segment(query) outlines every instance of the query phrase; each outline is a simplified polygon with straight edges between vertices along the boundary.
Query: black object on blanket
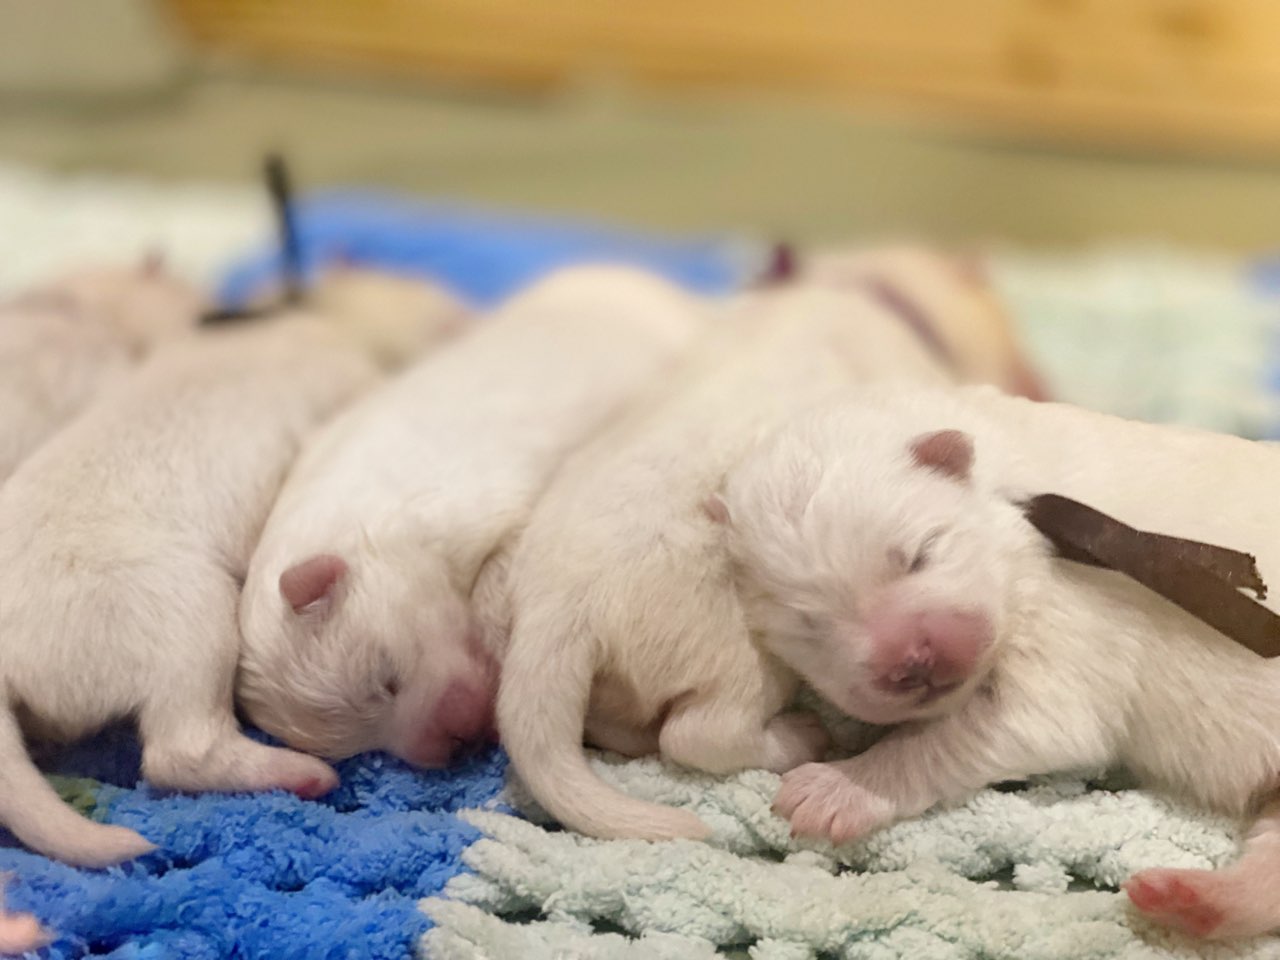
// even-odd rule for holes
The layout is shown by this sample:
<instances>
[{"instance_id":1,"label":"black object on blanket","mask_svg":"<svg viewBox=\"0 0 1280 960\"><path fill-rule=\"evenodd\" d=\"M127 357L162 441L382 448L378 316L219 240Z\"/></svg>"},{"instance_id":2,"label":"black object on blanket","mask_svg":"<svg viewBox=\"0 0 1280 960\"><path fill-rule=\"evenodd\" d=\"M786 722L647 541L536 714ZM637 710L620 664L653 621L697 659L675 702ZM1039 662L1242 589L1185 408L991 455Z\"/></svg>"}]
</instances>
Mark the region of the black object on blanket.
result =
<instances>
[{"instance_id":1,"label":"black object on blanket","mask_svg":"<svg viewBox=\"0 0 1280 960\"><path fill-rule=\"evenodd\" d=\"M1247 589L1263 600L1268 592L1253 556L1229 548L1138 530L1085 504L1057 494L1041 494L1021 504L1027 519L1049 540L1064 559L1117 571L1131 578L1232 639L1264 657L1280 657L1280 616L1240 591Z\"/></svg>"},{"instance_id":2,"label":"black object on blanket","mask_svg":"<svg viewBox=\"0 0 1280 960\"><path fill-rule=\"evenodd\" d=\"M293 191L287 165L279 154L268 154L264 160L264 180L274 211L282 258L283 295L280 302L254 308L246 307L210 311L201 317L201 324L216 324L254 319L274 314L283 308L300 306L305 301L306 294L300 242L293 216Z\"/></svg>"}]
</instances>

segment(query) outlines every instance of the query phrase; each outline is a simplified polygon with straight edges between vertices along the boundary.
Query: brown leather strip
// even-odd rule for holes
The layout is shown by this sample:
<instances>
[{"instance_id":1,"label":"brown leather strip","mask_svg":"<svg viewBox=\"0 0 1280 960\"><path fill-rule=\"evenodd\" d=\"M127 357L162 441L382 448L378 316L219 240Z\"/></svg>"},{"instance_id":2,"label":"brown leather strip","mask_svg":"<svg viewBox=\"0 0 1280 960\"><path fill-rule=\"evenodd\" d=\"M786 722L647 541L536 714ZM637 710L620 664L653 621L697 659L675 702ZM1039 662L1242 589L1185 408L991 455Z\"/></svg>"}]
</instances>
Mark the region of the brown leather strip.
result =
<instances>
[{"instance_id":1,"label":"brown leather strip","mask_svg":"<svg viewBox=\"0 0 1280 960\"><path fill-rule=\"evenodd\" d=\"M1027 518L1044 533L1046 527L1064 533L1078 549L1091 549L1095 556L1132 556L1132 563L1150 562L1156 558L1173 557L1189 564L1207 569L1233 586L1248 589L1261 598L1266 598L1266 586L1257 570L1255 558L1248 553L1196 541L1138 530L1087 505L1057 494L1045 494L1032 498L1026 505ZM1070 557L1104 566L1111 564Z\"/></svg>"},{"instance_id":2,"label":"brown leather strip","mask_svg":"<svg viewBox=\"0 0 1280 960\"><path fill-rule=\"evenodd\" d=\"M1022 505L1027 518L1048 539L1063 558L1113 570L1125 574L1237 642L1266 657L1280 656L1280 616L1239 591L1243 587L1264 598L1267 590L1251 555L1228 548L1137 530L1089 506L1056 494L1044 494L1032 498Z\"/></svg>"}]
</instances>

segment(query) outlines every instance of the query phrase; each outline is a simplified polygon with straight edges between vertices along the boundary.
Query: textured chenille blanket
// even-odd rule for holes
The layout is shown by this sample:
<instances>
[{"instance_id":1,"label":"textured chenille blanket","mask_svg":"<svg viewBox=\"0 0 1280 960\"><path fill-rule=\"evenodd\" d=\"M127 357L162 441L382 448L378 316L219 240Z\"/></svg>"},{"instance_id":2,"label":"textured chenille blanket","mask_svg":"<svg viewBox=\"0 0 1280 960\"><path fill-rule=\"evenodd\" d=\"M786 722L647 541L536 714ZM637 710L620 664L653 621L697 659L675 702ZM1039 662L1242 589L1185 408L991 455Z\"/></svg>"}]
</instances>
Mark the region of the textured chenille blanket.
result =
<instances>
[{"instance_id":1,"label":"textured chenille blanket","mask_svg":"<svg viewBox=\"0 0 1280 960\"><path fill-rule=\"evenodd\" d=\"M556 829L509 779L501 751L476 756L447 772L421 773L379 755L344 762L341 789L315 803L280 794L185 796L156 792L139 781L137 745L127 730L112 730L84 745L39 756L61 793L87 815L134 827L158 845L156 853L107 872L71 869L7 845L0 848L6 906L36 914L55 937L40 957L185 958L361 958L693 960L727 955L761 960L991 958L1022 960L1194 957L1280 958L1280 938L1207 947L1148 926L1130 912L1117 884L1142 866L1214 866L1235 856L1241 825L1203 816L1114 781L1066 777L1001 787L841 849L793 840L769 808L778 778L758 770L720 779L671 769L656 761L596 757L601 774L630 793L696 810L716 831L710 843L600 842ZM992 274L1055 395L1127 415L1190 422L1258 437L1279 437L1280 273L1274 266L1167 250L1115 249L1068 255L995 253ZM308 263L333 255L444 278L477 304L489 304L557 264L602 257L646 264L697 290L732 290L750 270L752 244L737 240L660 238L602 226L506 215L355 192L307 198L299 217ZM234 303L275 268L267 205L251 191L50 178L30 171L0 168L0 295L71 260L166 248L177 265Z\"/></svg>"}]
</instances>

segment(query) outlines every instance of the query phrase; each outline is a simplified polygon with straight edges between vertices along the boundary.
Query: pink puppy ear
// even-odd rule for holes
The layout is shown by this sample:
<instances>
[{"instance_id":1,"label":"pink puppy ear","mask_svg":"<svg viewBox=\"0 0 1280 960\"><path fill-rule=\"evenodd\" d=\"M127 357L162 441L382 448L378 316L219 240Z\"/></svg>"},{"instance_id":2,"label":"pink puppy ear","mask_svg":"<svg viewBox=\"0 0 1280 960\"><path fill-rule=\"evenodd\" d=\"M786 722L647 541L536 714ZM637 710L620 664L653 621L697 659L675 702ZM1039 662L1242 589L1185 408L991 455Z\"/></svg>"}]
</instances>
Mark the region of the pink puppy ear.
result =
<instances>
[{"instance_id":1,"label":"pink puppy ear","mask_svg":"<svg viewBox=\"0 0 1280 960\"><path fill-rule=\"evenodd\" d=\"M731 517L728 506L720 495L713 493L703 500L702 507L707 517L717 524L729 524Z\"/></svg>"},{"instance_id":2,"label":"pink puppy ear","mask_svg":"<svg viewBox=\"0 0 1280 960\"><path fill-rule=\"evenodd\" d=\"M346 561L336 555L320 554L309 558L289 568L282 573L279 580L279 588L282 596L297 614L330 600L333 588L348 572Z\"/></svg>"},{"instance_id":3,"label":"pink puppy ear","mask_svg":"<svg viewBox=\"0 0 1280 960\"><path fill-rule=\"evenodd\" d=\"M911 454L916 465L940 472L958 481L965 482L969 481L974 455L973 439L962 431L950 429L920 435L913 440L910 446Z\"/></svg>"},{"instance_id":4,"label":"pink puppy ear","mask_svg":"<svg viewBox=\"0 0 1280 960\"><path fill-rule=\"evenodd\" d=\"M150 279L156 279L164 275L167 269L167 262L164 252L158 249L152 249L145 256L140 265L140 273Z\"/></svg>"}]
</instances>

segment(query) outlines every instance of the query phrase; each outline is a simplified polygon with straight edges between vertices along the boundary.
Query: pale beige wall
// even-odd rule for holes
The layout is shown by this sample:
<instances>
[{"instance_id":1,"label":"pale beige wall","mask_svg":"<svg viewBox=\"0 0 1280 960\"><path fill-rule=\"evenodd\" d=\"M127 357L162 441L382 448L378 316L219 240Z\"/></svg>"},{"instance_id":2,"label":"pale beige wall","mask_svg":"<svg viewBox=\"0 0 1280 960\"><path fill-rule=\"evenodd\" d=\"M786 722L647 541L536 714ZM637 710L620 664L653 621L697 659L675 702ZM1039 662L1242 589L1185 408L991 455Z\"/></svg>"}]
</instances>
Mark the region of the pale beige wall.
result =
<instances>
[{"instance_id":1,"label":"pale beige wall","mask_svg":"<svg viewBox=\"0 0 1280 960\"><path fill-rule=\"evenodd\" d=\"M147 0L0 0L0 94L11 96L121 95L147 92L172 80L181 65L181 48L161 9Z\"/></svg>"}]
</instances>

